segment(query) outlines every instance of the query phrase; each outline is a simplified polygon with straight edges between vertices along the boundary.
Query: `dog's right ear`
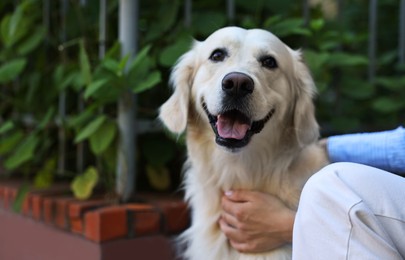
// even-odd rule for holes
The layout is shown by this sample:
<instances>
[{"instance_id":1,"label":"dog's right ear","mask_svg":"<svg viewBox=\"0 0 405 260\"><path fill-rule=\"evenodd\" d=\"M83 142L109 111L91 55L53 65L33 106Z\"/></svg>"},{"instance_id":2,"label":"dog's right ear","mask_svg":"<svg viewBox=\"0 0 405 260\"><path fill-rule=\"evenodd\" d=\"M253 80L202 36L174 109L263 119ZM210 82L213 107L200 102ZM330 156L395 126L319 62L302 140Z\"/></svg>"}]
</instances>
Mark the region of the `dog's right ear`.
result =
<instances>
[{"instance_id":1,"label":"dog's right ear","mask_svg":"<svg viewBox=\"0 0 405 260\"><path fill-rule=\"evenodd\" d=\"M190 51L181 56L174 67L170 77L170 83L174 89L174 93L172 95L161 107L159 117L169 130L175 133L182 133L186 129L191 90L195 68L195 46Z\"/></svg>"}]
</instances>

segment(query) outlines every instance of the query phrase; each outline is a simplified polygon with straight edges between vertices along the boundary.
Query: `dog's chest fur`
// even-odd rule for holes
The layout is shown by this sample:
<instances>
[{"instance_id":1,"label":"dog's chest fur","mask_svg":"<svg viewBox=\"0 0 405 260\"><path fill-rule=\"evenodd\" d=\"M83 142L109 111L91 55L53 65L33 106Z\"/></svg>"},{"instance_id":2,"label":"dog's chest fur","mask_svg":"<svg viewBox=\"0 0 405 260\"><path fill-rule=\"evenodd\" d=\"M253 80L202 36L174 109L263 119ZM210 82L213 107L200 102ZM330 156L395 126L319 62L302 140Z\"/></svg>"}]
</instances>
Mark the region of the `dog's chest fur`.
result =
<instances>
[{"instance_id":1,"label":"dog's chest fur","mask_svg":"<svg viewBox=\"0 0 405 260\"><path fill-rule=\"evenodd\" d=\"M223 192L232 189L238 189L259 190L276 195L290 207L296 209L301 189L307 179L316 169L300 169L300 174L296 176L291 171L300 158L299 153L293 154L289 151L284 154L281 150L276 154L268 154L269 150L274 151L274 146L280 137L270 138L264 144L262 140L258 145L253 138L251 146L255 149L248 148L235 154L215 145L214 136L201 125L195 127L190 126L188 133L188 151L189 155L185 177L186 197L191 206L193 223L189 230L183 234L183 238L188 241L188 250L186 254L192 259L199 259L198 252L208 252L202 255L202 259L274 259L289 259L291 254L289 245L265 254L258 255L240 254L230 247L225 236L220 230L217 222L221 213L221 207L220 200ZM271 145L272 149L266 150L267 146Z\"/></svg>"}]
</instances>

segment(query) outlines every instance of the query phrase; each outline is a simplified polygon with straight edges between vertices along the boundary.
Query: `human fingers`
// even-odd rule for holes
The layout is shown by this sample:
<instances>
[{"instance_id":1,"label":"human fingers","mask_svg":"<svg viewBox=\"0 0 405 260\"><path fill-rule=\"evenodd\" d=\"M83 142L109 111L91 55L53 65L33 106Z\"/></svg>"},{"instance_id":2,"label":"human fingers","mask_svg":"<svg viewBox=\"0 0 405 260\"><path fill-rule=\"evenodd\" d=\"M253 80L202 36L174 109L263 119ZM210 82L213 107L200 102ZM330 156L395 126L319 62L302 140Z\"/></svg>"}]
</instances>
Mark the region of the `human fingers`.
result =
<instances>
[{"instance_id":1,"label":"human fingers","mask_svg":"<svg viewBox=\"0 0 405 260\"><path fill-rule=\"evenodd\" d=\"M236 228L233 226L222 216L219 220L218 222L221 230L229 240L237 241L239 242L243 240L242 238L243 234Z\"/></svg>"},{"instance_id":2,"label":"human fingers","mask_svg":"<svg viewBox=\"0 0 405 260\"><path fill-rule=\"evenodd\" d=\"M225 197L226 197L230 200L236 202L245 202L250 201L255 192L254 191L244 190L229 190L224 192Z\"/></svg>"}]
</instances>

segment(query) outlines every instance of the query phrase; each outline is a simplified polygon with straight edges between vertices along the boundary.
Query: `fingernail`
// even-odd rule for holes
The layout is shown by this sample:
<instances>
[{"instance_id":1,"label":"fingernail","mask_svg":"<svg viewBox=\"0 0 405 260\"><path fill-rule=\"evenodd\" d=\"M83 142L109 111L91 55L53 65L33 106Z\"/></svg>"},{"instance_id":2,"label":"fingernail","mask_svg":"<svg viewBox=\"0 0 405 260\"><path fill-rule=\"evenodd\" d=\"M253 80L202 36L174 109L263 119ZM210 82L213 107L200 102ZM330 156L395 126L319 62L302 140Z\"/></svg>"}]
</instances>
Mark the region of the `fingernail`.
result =
<instances>
[{"instance_id":1,"label":"fingernail","mask_svg":"<svg viewBox=\"0 0 405 260\"><path fill-rule=\"evenodd\" d=\"M234 193L230 190L229 191L225 191L225 195L229 197L230 196Z\"/></svg>"}]
</instances>

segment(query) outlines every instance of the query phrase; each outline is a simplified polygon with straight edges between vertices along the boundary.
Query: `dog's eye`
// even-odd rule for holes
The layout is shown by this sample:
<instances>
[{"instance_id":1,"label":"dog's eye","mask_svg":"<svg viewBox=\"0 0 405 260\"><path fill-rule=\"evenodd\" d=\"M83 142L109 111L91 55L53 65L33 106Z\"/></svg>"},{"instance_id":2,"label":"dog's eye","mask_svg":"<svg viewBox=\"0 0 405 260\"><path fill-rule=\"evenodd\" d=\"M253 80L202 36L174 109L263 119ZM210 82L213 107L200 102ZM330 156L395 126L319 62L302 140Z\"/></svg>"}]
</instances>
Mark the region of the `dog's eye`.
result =
<instances>
[{"instance_id":1,"label":"dog's eye","mask_svg":"<svg viewBox=\"0 0 405 260\"><path fill-rule=\"evenodd\" d=\"M277 62L274 58L275 57L270 56L266 56L262 58L261 57L260 61L263 67L270 69L274 69L278 67Z\"/></svg>"},{"instance_id":2,"label":"dog's eye","mask_svg":"<svg viewBox=\"0 0 405 260\"><path fill-rule=\"evenodd\" d=\"M213 51L209 58L211 61L216 62L220 62L224 60L227 55L227 54L226 50L222 49L217 49Z\"/></svg>"}]
</instances>

